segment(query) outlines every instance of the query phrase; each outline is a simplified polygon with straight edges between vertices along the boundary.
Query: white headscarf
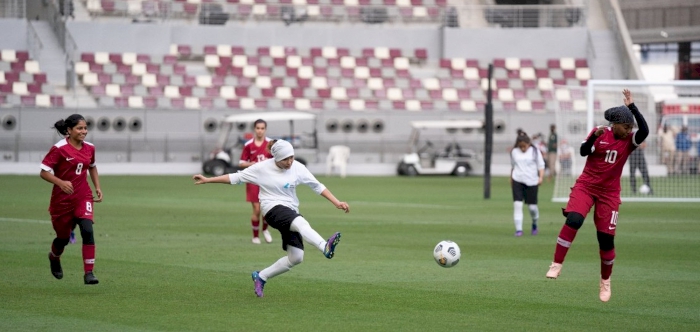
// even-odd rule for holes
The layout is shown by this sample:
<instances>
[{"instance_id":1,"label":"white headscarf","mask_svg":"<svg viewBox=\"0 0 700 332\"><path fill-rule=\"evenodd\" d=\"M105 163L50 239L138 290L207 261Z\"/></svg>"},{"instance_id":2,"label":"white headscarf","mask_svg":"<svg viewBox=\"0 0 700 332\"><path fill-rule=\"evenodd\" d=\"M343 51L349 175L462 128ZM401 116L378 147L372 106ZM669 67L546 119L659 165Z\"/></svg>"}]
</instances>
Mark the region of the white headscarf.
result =
<instances>
[{"instance_id":1,"label":"white headscarf","mask_svg":"<svg viewBox=\"0 0 700 332\"><path fill-rule=\"evenodd\" d=\"M277 140L271 148L271 153L275 159L275 161L280 161L294 155L294 150L292 144L284 140Z\"/></svg>"}]
</instances>

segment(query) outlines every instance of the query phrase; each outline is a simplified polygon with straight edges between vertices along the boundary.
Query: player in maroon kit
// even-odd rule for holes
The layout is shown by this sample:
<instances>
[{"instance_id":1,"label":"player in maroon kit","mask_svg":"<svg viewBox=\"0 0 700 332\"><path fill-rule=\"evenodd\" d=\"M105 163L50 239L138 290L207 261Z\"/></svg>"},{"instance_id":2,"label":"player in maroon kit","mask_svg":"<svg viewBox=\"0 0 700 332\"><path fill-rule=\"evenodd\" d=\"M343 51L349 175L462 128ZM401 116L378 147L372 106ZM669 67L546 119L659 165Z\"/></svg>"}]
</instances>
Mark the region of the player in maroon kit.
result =
<instances>
[{"instance_id":1,"label":"player in maroon kit","mask_svg":"<svg viewBox=\"0 0 700 332\"><path fill-rule=\"evenodd\" d=\"M255 132L254 137L245 143L239 163L240 168L246 168L256 163L273 157L267 149L269 140L266 136L266 130L267 122L261 119L254 121L254 128ZM257 244L261 243L259 237L260 220L262 219L262 223L263 235L267 243L272 243L272 237L268 230L268 224L264 218L261 218L261 213L260 202L258 197L260 189L257 185L248 183L246 186L246 201L251 203L252 207L251 225L253 234L252 243Z\"/></svg>"},{"instance_id":2,"label":"player in maroon kit","mask_svg":"<svg viewBox=\"0 0 700 332\"><path fill-rule=\"evenodd\" d=\"M60 261L60 257L69 241L71 231L78 225L83 240L82 253L84 265L84 283L91 285L99 282L93 273L95 257L95 246L93 230L93 203L101 202L103 198L97 170L95 163L95 147L90 143L84 140L88 132L85 119L80 114L74 114L63 120L59 120L53 126L64 138L55 144L44 158L41 164L40 177L48 182L54 184L49 209L53 227L56 233L48 256L52 273L55 278L62 279L63 273ZM87 179L88 172L92 181L97 197L93 199L93 194Z\"/></svg>"},{"instance_id":3,"label":"player in maroon kit","mask_svg":"<svg viewBox=\"0 0 700 332\"><path fill-rule=\"evenodd\" d=\"M625 88L623 92L625 105L607 109L604 114L605 119L610 122L610 126L601 126L593 129L586 140L581 144L580 154L588 157L583 172L572 189L567 206L562 210L566 220L559 234L554 255L554 260L546 274L547 278L555 279L560 275L562 264L571 245L588 212L595 206L594 221L597 231L601 263L600 300L606 302L611 298L610 278L615 257L614 240L618 219L618 210L620 203L620 179L623 168L629 156L645 139L649 133L648 126L644 118L634 104L631 92ZM632 129L636 119L639 130L632 134Z\"/></svg>"}]
</instances>

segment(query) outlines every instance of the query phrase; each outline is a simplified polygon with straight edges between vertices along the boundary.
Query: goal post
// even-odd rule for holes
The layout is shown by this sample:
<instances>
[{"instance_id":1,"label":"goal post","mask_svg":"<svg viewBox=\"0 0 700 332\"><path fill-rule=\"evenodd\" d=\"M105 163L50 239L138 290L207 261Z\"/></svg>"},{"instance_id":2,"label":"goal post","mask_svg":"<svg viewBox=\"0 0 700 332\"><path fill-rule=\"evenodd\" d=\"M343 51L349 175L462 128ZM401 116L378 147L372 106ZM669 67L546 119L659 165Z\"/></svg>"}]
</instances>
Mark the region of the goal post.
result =
<instances>
[{"instance_id":1,"label":"goal post","mask_svg":"<svg viewBox=\"0 0 700 332\"><path fill-rule=\"evenodd\" d=\"M641 149L646 162L648 178L637 169L633 177L630 172L630 159L623 169L621 184L621 200L627 201L672 202L700 202L700 158L697 153L700 148L700 81L651 82L635 80L590 80L587 86L554 86L555 121L559 140L558 158L553 196L552 200L556 202L567 202L571 188L582 171L586 161L586 157L581 157L579 151L581 143L595 126L608 124L603 115L606 109L623 104L622 90L626 88L632 92L634 102L644 117L649 127L650 133ZM669 139L673 140L675 149L675 138L685 127L691 142L689 151L669 151L668 146ZM565 158L569 153L571 158Z\"/></svg>"}]
</instances>

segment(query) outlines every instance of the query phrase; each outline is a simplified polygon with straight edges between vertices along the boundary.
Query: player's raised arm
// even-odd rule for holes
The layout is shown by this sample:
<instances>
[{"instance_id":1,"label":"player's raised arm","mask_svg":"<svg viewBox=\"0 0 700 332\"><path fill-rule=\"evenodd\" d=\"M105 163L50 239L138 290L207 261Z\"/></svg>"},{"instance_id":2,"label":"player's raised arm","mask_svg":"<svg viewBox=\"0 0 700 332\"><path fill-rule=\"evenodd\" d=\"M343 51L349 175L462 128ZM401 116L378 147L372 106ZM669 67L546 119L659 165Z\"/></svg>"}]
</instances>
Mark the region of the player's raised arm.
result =
<instances>
[{"instance_id":1,"label":"player's raised arm","mask_svg":"<svg viewBox=\"0 0 700 332\"><path fill-rule=\"evenodd\" d=\"M629 108L633 115L638 126L638 129L634 136L634 141L636 145L640 145L647 138L649 134L649 130L648 125L645 120L641 113L636 106L633 101L632 94L628 89L623 89L624 100L624 104Z\"/></svg>"}]
</instances>

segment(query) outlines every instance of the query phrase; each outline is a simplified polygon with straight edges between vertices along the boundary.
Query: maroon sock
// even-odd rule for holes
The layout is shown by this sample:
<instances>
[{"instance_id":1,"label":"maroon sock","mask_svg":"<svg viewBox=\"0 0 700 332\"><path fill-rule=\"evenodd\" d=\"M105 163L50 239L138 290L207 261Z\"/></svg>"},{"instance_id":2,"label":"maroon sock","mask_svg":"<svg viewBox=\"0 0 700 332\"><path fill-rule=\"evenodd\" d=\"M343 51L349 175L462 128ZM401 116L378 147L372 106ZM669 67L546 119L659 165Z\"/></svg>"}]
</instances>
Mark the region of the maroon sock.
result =
<instances>
[{"instance_id":1,"label":"maroon sock","mask_svg":"<svg viewBox=\"0 0 700 332\"><path fill-rule=\"evenodd\" d=\"M264 218L263 217L262 222L263 226L262 227L263 231L266 231L268 228L268 224Z\"/></svg>"},{"instance_id":2,"label":"maroon sock","mask_svg":"<svg viewBox=\"0 0 700 332\"><path fill-rule=\"evenodd\" d=\"M259 227L260 221L251 219L252 230L253 232L253 237L257 238L258 236L259 238Z\"/></svg>"},{"instance_id":3,"label":"maroon sock","mask_svg":"<svg viewBox=\"0 0 700 332\"><path fill-rule=\"evenodd\" d=\"M83 245L82 248L82 254L84 262L84 269L85 273L93 271L95 260L95 245Z\"/></svg>"},{"instance_id":4,"label":"maroon sock","mask_svg":"<svg viewBox=\"0 0 700 332\"><path fill-rule=\"evenodd\" d=\"M600 251L601 265L601 278L605 280L609 279L611 275L613 267L615 256L615 250L614 249L607 251Z\"/></svg>"},{"instance_id":5,"label":"maroon sock","mask_svg":"<svg viewBox=\"0 0 700 332\"><path fill-rule=\"evenodd\" d=\"M564 260L567 253L578 231L565 224L562 228L557 239L557 243L554 256L554 262L561 264Z\"/></svg>"}]
</instances>

